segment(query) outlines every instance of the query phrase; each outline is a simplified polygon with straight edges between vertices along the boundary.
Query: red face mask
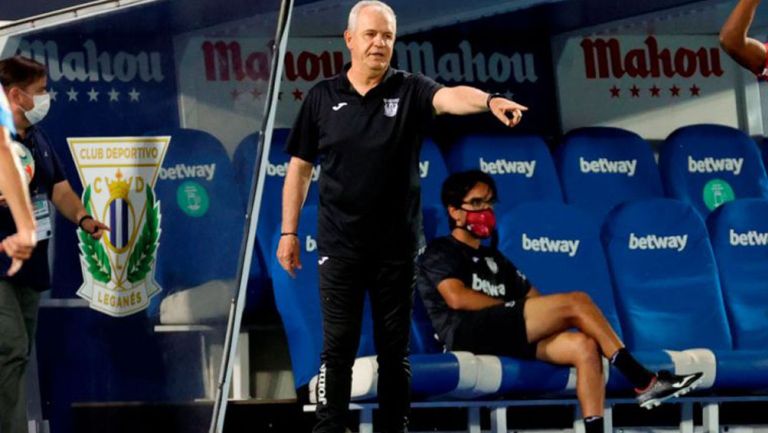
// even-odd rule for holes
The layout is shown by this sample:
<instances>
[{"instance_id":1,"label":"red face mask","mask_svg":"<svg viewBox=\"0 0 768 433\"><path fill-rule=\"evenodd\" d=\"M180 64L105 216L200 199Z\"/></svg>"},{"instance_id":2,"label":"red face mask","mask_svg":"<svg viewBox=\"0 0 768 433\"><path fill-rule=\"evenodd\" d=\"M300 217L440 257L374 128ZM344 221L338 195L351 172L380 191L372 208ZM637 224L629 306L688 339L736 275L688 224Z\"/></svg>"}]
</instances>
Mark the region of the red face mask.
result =
<instances>
[{"instance_id":1,"label":"red face mask","mask_svg":"<svg viewBox=\"0 0 768 433\"><path fill-rule=\"evenodd\" d=\"M489 209L477 210L470 210L462 209L467 212L466 225L466 229L475 236L480 239L486 239L490 237L494 230L496 225L496 218L493 209L487 208Z\"/></svg>"}]
</instances>

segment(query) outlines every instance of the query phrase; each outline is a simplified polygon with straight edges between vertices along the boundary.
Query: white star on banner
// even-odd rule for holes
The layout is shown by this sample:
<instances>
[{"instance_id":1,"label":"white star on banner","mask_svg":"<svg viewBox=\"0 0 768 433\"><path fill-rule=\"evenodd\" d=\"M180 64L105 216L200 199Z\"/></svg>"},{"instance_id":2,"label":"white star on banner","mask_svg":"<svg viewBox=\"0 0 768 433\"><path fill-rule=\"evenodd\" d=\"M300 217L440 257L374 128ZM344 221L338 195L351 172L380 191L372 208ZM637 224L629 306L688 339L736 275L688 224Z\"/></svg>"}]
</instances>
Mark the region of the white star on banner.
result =
<instances>
[{"instance_id":1,"label":"white star on banner","mask_svg":"<svg viewBox=\"0 0 768 433\"><path fill-rule=\"evenodd\" d=\"M56 90L52 89L51 88L48 92L48 93L50 96L52 101L56 101L56 98L58 93Z\"/></svg>"},{"instance_id":2,"label":"white star on banner","mask_svg":"<svg viewBox=\"0 0 768 433\"><path fill-rule=\"evenodd\" d=\"M95 91L95 89L94 88L90 88L92 89L88 92L87 93L89 97L89 101L98 101L98 98L99 92Z\"/></svg>"},{"instance_id":3,"label":"white star on banner","mask_svg":"<svg viewBox=\"0 0 768 433\"><path fill-rule=\"evenodd\" d=\"M113 88L108 93L110 102L111 101L118 101L120 93L118 92Z\"/></svg>"},{"instance_id":4,"label":"white star on banner","mask_svg":"<svg viewBox=\"0 0 768 433\"><path fill-rule=\"evenodd\" d=\"M138 102L139 101L140 93L141 92L137 92L135 88L132 88L130 93L129 91L130 100Z\"/></svg>"},{"instance_id":5,"label":"white star on banner","mask_svg":"<svg viewBox=\"0 0 768 433\"><path fill-rule=\"evenodd\" d=\"M77 101L78 96L78 92L74 90L75 89L71 87L68 92L65 93L68 95L68 101Z\"/></svg>"}]
</instances>

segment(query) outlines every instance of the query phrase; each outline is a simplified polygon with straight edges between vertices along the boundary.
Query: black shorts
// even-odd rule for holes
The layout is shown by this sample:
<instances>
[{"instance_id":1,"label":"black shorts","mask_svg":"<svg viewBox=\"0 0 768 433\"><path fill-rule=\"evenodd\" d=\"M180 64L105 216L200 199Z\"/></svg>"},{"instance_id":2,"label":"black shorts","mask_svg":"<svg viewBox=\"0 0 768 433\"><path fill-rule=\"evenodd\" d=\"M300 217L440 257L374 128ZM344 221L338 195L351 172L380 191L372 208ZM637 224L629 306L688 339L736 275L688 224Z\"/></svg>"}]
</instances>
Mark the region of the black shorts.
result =
<instances>
[{"instance_id":1,"label":"black shorts","mask_svg":"<svg viewBox=\"0 0 768 433\"><path fill-rule=\"evenodd\" d=\"M477 354L484 354L529 359L535 359L537 343L528 343L523 311L524 309L525 299L515 301L513 305L503 304L476 311L465 311L453 334L453 339L450 350L457 351L467 351Z\"/></svg>"}]
</instances>

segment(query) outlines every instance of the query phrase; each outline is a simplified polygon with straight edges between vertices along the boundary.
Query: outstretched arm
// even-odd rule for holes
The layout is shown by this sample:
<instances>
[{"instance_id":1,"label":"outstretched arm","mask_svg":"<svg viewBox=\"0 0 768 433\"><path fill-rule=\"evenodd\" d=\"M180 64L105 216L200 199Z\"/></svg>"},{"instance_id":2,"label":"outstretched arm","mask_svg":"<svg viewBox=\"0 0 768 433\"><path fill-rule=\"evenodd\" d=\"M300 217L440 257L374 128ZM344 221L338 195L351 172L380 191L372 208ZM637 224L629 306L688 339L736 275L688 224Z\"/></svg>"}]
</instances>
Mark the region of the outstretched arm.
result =
<instances>
[{"instance_id":1,"label":"outstretched arm","mask_svg":"<svg viewBox=\"0 0 768 433\"><path fill-rule=\"evenodd\" d=\"M767 52L764 44L757 40L748 37L747 34L755 15L756 10L761 0L740 0L723 26L720 32L720 42L723 49L739 64L756 74L761 74L765 68Z\"/></svg>"},{"instance_id":2,"label":"outstretched arm","mask_svg":"<svg viewBox=\"0 0 768 433\"><path fill-rule=\"evenodd\" d=\"M524 106L502 97L495 97L489 100L489 94L473 87L467 86L456 86L454 87L443 87L435 93L433 100L434 109L437 114L445 114L464 115L485 112L490 110L499 120L507 126L512 127L516 126L521 120L523 111L527 111L527 107Z\"/></svg>"}]
</instances>

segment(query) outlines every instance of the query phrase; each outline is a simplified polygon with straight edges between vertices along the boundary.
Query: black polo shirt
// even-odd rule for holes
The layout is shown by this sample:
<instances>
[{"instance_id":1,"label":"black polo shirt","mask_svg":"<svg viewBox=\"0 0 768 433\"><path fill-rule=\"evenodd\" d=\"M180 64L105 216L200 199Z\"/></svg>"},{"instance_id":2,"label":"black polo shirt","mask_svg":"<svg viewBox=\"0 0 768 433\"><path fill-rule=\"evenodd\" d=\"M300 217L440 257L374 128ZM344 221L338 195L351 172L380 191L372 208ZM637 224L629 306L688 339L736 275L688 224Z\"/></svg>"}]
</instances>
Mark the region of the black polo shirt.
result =
<instances>
[{"instance_id":1,"label":"black polo shirt","mask_svg":"<svg viewBox=\"0 0 768 433\"><path fill-rule=\"evenodd\" d=\"M54 185L66 179L60 161L50 145L48 136L39 128L33 126L27 130L25 139L20 140L32 153L35 163L35 170L34 175L28 187L31 197L46 195L51 200ZM48 240L42 240L37 243L31 258L24 263L20 271L12 277L5 276L11 260L4 254L0 254L0 278L8 280L13 283L27 286L40 291L48 289L50 285L50 278L48 260ZM5 205L0 207L0 238L15 233L16 228L9 208ZM53 210L49 203L50 217L53 218Z\"/></svg>"},{"instance_id":2,"label":"black polo shirt","mask_svg":"<svg viewBox=\"0 0 768 433\"><path fill-rule=\"evenodd\" d=\"M531 284L527 279L508 259L495 249L481 245L478 250L459 241L452 236L445 236L433 240L419 259L416 270L418 290L435 330L443 343L450 343L454 332L464 315L469 312L450 309L436 287L444 280L454 278L463 282L466 287L506 302L524 298L531 289Z\"/></svg>"},{"instance_id":3,"label":"black polo shirt","mask_svg":"<svg viewBox=\"0 0 768 433\"><path fill-rule=\"evenodd\" d=\"M433 97L442 86L427 77L389 68L382 82L363 97L353 88L347 77L348 65L343 73L334 78L316 84L308 93L286 144L287 153L313 163L319 156L322 167L319 182L320 199L318 229L318 251L320 255L351 258L398 260L411 258L421 242L420 182L418 166L421 143L426 129L434 114Z\"/></svg>"}]
</instances>

